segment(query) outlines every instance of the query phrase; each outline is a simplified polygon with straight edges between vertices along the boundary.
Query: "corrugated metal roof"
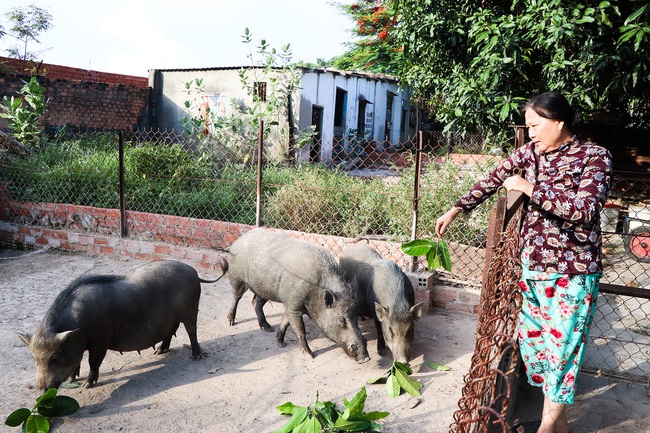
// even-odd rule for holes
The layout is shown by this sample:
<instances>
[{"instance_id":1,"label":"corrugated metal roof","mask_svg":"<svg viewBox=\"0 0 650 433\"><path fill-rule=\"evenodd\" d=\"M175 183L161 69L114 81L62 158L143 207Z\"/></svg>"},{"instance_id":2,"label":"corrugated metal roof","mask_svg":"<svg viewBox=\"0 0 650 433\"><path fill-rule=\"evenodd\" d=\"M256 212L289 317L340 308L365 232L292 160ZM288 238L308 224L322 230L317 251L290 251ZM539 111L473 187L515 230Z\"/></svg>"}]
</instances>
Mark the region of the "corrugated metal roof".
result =
<instances>
[{"instance_id":1,"label":"corrugated metal roof","mask_svg":"<svg viewBox=\"0 0 650 433\"><path fill-rule=\"evenodd\" d=\"M305 73L309 72L320 73L329 73L342 76L364 78L376 80L399 81L399 77L381 73L371 73L359 71L346 71L333 68L318 68L298 67ZM230 67L215 67L193 68L154 69L153 70L164 72L181 72L204 71L237 70L244 69L264 69L260 66L253 67L249 66L232 66ZM274 67L275 70L281 70L284 68L278 67Z\"/></svg>"}]
</instances>

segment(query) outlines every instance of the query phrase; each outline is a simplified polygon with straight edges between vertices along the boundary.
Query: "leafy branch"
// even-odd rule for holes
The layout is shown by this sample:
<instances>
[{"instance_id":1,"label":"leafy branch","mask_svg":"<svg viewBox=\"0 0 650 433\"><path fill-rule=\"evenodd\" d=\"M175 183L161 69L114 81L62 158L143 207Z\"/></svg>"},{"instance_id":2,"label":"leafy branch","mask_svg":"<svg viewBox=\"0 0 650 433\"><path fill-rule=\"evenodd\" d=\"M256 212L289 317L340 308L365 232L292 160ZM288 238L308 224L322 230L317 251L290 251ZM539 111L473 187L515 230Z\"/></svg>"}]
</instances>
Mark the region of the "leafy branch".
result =
<instances>
[{"instance_id":1,"label":"leafy branch","mask_svg":"<svg viewBox=\"0 0 650 433\"><path fill-rule=\"evenodd\" d=\"M27 408L20 408L11 413L6 419L5 424L11 427L17 427L22 425L22 431L28 433L45 433L49 432L50 426L49 418L54 417L68 416L77 412L79 408L79 404L74 398L66 396L57 396L57 388L50 388L39 397L31 410Z\"/></svg>"},{"instance_id":2,"label":"leafy branch","mask_svg":"<svg viewBox=\"0 0 650 433\"><path fill-rule=\"evenodd\" d=\"M415 397L422 395L419 390L422 388L423 384L407 376L412 375L412 369L407 365L397 361L394 361L390 369L383 375L369 380L368 382L372 384L385 381L387 392L390 397L396 397L400 395L403 390Z\"/></svg>"},{"instance_id":3,"label":"leafy branch","mask_svg":"<svg viewBox=\"0 0 650 433\"><path fill-rule=\"evenodd\" d=\"M408 255L418 257L424 255L426 258L428 271L443 268L448 271L452 270L451 259L447 243L442 239L436 241L426 238L424 239L416 239L406 243L402 243L401 248L404 253Z\"/></svg>"},{"instance_id":4,"label":"leafy branch","mask_svg":"<svg viewBox=\"0 0 650 433\"><path fill-rule=\"evenodd\" d=\"M291 419L280 429L272 433L288 433L351 432L362 432L371 433L380 432L382 427L377 421L387 416L389 412L363 412L367 395L365 386L349 401L344 398L345 409L342 413L335 404L329 401L322 402L318 400L318 393L314 403L308 407L294 405L291 401L276 407L284 415L291 415Z\"/></svg>"}]
</instances>

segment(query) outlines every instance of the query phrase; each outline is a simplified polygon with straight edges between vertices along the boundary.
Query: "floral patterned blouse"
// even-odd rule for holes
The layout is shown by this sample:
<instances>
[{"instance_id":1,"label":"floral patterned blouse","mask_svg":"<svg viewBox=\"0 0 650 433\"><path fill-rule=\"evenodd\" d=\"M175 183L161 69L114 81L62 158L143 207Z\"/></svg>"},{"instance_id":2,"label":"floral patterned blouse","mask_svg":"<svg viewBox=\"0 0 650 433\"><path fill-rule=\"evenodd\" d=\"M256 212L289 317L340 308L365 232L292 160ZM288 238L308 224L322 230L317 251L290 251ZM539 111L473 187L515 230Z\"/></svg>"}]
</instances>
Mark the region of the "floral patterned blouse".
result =
<instances>
[{"instance_id":1,"label":"floral patterned blouse","mask_svg":"<svg viewBox=\"0 0 650 433\"><path fill-rule=\"evenodd\" d=\"M609 150L586 141L574 138L549 153L539 153L533 143L529 142L517 149L487 177L479 182L467 193L459 199L455 206L468 213L500 188L505 179L518 172L535 187L530 198L526 203L525 216L521 232L523 244L522 258L528 262L531 270L552 272L572 275L602 272L600 218L600 212L608 196L612 181L612 159Z\"/></svg>"}]
</instances>

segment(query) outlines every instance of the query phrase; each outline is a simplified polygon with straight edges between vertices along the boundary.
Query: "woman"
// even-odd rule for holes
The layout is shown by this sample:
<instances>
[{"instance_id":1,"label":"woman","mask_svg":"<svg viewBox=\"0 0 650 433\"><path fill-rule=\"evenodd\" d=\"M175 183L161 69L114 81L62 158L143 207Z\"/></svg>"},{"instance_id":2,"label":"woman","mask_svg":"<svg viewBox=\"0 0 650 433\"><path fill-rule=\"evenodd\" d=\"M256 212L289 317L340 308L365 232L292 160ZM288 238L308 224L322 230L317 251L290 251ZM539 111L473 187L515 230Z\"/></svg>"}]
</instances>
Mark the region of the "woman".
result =
<instances>
[{"instance_id":1,"label":"woman","mask_svg":"<svg viewBox=\"0 0 650 433\"><path fill-rule=\"evenodd\" d=\"M517 149L486 178L478 183L435 223L437 235L442 238L448 226L460 212L468 213L503 186L508 191L519 191L528 196L522 230L522 279L519 284L523 294L522 310L518 318L518 341L529 384L543 388L544 402L541 421L519 425L513 428L513 432L569 433L569 426L566 416L566 405L574 403L576 380L584 352L589 329L595 310L599 279L602 274L601 251L600 212L607 198L612 182L611 155L606 149L576 137L572 132L574 113L564 96L556 92L547 92L532 98L523 108L530 141Z\"/></svg>"}]
</instances>

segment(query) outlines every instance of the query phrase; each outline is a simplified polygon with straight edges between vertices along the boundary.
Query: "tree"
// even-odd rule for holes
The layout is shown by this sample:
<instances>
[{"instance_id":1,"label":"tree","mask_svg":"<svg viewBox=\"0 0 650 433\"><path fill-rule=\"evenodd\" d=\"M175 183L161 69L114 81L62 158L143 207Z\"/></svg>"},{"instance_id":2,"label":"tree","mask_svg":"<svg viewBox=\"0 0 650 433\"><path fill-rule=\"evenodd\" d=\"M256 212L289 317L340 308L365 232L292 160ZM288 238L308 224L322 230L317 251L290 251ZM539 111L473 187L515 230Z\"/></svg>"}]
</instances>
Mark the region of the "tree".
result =
<instances>
[{"instance_id":1,"label":"tree","mask_svg":"<svg viewBox=\"0 0 650 433\"><path fill-rule=\"evenodd\" d=\"M413 88L415 96L429 107L436 118L455 130L487 133L505 130L504 125L520 121L518 109L530 96L548 90L562 91L587 120L607 119L621 126L650 128L650 0L584 2L580 0L523 1L519 0L441 0L424 2L420 0L389 0L399 22L393 32L395 43L402 46L404 58L401 79Z\"/></svg>"},{"instance_id":2,"label":"tree","mask_svg":"<svg viewBox=\"0 0 650 433\"><path fill-rule=\"evenodd\" d=\"M402 63L402 48L394 42L393 31L396 24L395 15L389 1L379 0L360 0L352 4L339 4L338 6L343 13L351 17L356 24L351 33L360 40L348 44L350 50L337 58L333 59L333 65L337 68L344 70L356 70L377 73L385 73L399 76Z\"/></svg>"},{"instance_id":3,"label":"tree","mask_svg":"<svg viewBox=\"0 0 650 433\"><path fill-rule=\"evenodd\" d=\"M39 7L32 4L27 6L13 8L8 12L4 14L10 24L7 31L0 30L0 34L7 35L19 41L21 45L16 45L9 47L6 51L10 57L18 58L25 62L29 60L34 60L46 50L34 52L28 51L28 44L32 41L40 45L39 35L53 27L51 14L45 9Z\"/></svg>"}]
</instances>

